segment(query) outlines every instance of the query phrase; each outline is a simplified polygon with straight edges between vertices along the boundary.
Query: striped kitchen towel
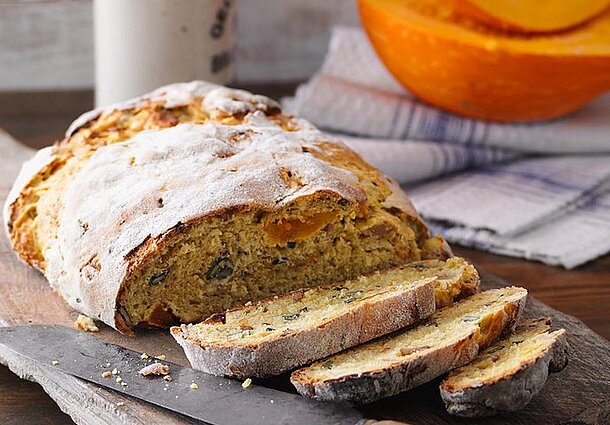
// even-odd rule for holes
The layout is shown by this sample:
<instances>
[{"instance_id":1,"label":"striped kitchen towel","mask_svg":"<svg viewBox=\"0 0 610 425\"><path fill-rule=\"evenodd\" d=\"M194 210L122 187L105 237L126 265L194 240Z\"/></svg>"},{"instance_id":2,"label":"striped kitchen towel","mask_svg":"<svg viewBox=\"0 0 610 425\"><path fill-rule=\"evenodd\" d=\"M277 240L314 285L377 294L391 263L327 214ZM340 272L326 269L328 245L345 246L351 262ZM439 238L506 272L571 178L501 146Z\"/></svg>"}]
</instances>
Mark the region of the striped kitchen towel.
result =
<instances>
[{"instance_id":1,"label":"striped kitchen towel","mask_svg":"<svg viewBox=\"0 0 610 425\"><path fill-rule=\"evenodd\" d=\"M405 91L382 66L361 28L336 28L332 35L328 54L320 71L298 89L294 97L284 101L286 107L341 138L369 161L405 185L415 205L434 231L442 234L451 242L502 254L516 256L570 268L575 267L610 251L610 96L604 96L576 113L562 119L532 124L500 124L459 117L424 104Z\"/></svg>"},{"instance_id":2,"label":"striped kitchen towel","mask_svg":"<svg viewBox=\"0 0 610 425\"><path fill-rule=\"evenodd\" d=\"M416 185L408 190L418 210L430 225L433 232L443 234L449 241L496 253L521 257L567 268L575 267L610 251L610 155L591 156L563 156L523 159L497 166L489 166Z\"/></svg>"}]
</instances>

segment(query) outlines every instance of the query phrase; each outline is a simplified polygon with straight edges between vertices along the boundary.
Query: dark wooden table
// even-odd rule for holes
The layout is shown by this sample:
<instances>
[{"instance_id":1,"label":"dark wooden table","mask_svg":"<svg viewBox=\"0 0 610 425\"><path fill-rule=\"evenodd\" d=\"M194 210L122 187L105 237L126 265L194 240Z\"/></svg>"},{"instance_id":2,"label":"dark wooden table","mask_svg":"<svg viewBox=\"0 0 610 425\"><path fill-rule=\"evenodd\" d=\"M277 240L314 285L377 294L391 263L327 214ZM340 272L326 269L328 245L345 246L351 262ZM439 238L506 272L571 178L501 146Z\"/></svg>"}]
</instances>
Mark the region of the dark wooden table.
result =
<instances>
[{"instance_id":1,"label":"dark wooden table","mask_svg":"<svg viewBox=\"0 0 610 425\"><path fill-rule=\"evenodd\" d=\"M532 262L490 254L461 247L454 247L456 253L469 259L481 270L494 274L512 283L527 287L532 295L554 308L577 317L602 336L610 340L610 254L577 269L569 271ZM0 93L0 127L12 134L16 139L31 147L42 147L60 138L68 123L82 112L91 108L93 98L91 91L65 92ZM55 404L38 385L18 378L5 367L0 367L0 424L72 424L70 418L61 412ZM250 86L245 88L277 98L293 91L294 84L271 86Z\"/></svg>"}]
</instances>

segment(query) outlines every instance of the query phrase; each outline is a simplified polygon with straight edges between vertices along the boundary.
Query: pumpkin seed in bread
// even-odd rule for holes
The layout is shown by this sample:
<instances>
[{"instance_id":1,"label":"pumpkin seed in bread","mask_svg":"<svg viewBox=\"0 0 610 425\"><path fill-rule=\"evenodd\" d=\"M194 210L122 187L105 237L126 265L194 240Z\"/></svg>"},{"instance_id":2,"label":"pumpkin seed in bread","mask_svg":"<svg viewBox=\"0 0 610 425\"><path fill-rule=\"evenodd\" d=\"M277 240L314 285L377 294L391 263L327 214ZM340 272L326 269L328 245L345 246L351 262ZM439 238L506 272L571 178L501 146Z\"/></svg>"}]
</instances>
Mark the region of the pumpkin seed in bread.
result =
<instances>
[{"instance_id":1,"label":"pumpkin seed in bread","mask_svg":"<svg viewBox=\"0 0 610 425\"><path fill-rule=\"evenodd\" d=\"M502 335L512 330L524 306L527 295L526 289L514 287L485 291L438 311L424 322L390 336L379 339L340 353L293 372L290 379L300 394L317 399L332 401L346 400L367 403L405 391L429 381L442 374L472 361L480 350L490 345Z\"/></svg>"},{"instance_id":2,"label":"pumpkin seed in bread","mask_svg":"<svg viewBox=\"0 0 610 425\"><path fill-rule=\"evenodd\" d=\"M456 299L475 293L478 289L479 277L473 266L461 258L453 257L446 261L431 260L412 263L382 272L378 272L330 286L296 291L290 294L231 310L198 324L172 328L172 335L183 347L193 367L211 374L243 378L275 375L405 327L429 316L435 311L435 305L449 305Z\"/></svg>"},{"instance_id":3,"label":"pumpkin seed in bread","mask_svg":"<svg viewBox=\"0 0 610 425\"><path fill-rule=\"evenodd\" d=\"M465 417L473 417L488 416L500 413L516 411L526 406L545 384L549 371L561 370L567 363L567 354L564 329L552 332L550 326L550 318L524 320L518 324L514 333L481 352L472 363L452 371L440 386L440 393L450 414Z\"/></svg>"}]
</instances>

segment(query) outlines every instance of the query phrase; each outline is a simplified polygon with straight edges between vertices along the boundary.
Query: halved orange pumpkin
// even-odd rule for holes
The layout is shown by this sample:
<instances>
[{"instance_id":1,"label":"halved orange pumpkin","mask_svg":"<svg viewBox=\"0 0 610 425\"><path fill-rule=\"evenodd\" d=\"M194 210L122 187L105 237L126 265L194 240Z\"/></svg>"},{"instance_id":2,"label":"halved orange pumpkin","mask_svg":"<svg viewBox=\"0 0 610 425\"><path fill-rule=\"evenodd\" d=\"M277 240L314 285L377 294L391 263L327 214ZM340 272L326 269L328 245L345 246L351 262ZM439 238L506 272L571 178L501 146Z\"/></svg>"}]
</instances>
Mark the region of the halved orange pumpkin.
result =
<instances>
[{"instance_id":1,"label":"halved orange pumpkin","mask_svg":"<svg viewBox=\"0 0 610 425\"><path fill-rule=\"evenodd\" d=\"M465 116L497 121L528 121L554 118L576 110L600 94L610 89L610 11L571 31L550 35L521 35L492 29L456 12L449 2L438 0L359 0L359 10L364 27L376 51L391 73L411 92L428 103Z\"/></svg>"}]
</instances>

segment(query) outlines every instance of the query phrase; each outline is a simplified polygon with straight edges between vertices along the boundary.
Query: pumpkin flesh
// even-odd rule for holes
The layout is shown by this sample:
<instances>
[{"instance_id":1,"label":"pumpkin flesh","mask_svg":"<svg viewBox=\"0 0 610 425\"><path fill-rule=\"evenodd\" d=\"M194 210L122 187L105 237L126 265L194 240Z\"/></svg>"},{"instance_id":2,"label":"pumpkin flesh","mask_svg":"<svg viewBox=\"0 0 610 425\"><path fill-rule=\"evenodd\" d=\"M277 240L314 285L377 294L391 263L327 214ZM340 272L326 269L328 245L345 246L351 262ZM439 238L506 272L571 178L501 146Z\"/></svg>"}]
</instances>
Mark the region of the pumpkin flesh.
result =
<instances>
[{"instance_id":1,"label":"pumpkin flesh","mask_svg":"<svg viewBox=\"0 0 610 425\"><path fill-rule=\"evenodd\" d=\"M360 15L367 34L379 56L389 70L405 88L428 103L461 115L495 121L529 121L555 118L575 110L610 88L610 11L572 31L550 35L515 34L491 28L457 13L448 2L437 0L359 0Z\"/></svg>"}]
</instances>

